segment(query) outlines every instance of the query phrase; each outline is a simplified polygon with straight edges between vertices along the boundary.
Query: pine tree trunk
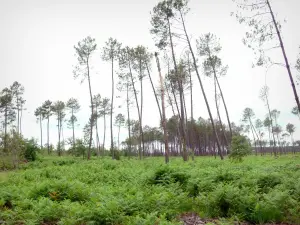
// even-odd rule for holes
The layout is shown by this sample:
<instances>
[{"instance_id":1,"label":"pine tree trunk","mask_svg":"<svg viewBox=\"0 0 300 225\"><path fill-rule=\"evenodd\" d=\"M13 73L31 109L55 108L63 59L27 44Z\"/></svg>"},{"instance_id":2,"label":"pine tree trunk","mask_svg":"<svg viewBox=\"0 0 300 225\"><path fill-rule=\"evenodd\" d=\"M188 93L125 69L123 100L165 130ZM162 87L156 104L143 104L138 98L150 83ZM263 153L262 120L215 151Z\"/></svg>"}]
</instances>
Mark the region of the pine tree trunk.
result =
<instances>
[{"instance_id":1,"label":"pine tree trunk","mask_svg":"<svg viewBox=\"0 0 300 225\"><path fill-rule=\"evenodd\" d=\"M118 150L120 150L120 144L119 140L120 132L120 126L121 128L120 124L119 126L118 129L119 127L118 132Z\"/></svg>"},{"instance_id":2,"label":"pine tree trunk","mask_svg":"<svg viewBox=\"0 0 300 225\"><path fill-rule=\"evenodd\" d=\"M142 62L140 59L139 63L140 71L140 82L141 94L140 98L141 96L140 104L141 102L140 115L140 134L142 145L142 154L144 158L145 151L144 140L143 123L143 85L142 68Z\"/></svg>"},{"instance_id":3,"label":"pine tree trunk","mask_svg":"<svg viewBox=\"0 0 300 225\"><path fill-rule=\"evenodd\" d=\"M142 133L141 121L141 117L139 105L138 103L137 92L135 88L131 67L130 59L128 59L130 75L132 85L134 93L136 104L138 112L139 124L140 133ZM139 141L139 159L143 158L142 157L141 146L141 141Z\"/></svg>"},{"instance_id":4,"label":"pine tree trunk","mask_svg":"<svg viewBox=\"0 0 300 225\"><path fill-rule=\"evenodd\" d=\"M97 149L97 156L101 155L100 154L100 142L99 138L98 125L98 113L97 111L96 116L95 121L96 119L95 123L96 133L96 137L97 143L96 141ZM96 104L96 112L98 107Z\"/></svg>"},{"instance_id":5,"label":"pine tree trunk","mask_svg":"<svg viewBox=\"0 0 300 225\"><path fill-rule=\"evenodd\" d=\"M160 78L161 93L162 109L162 124L164 132L164 136L165 150L165 163L168 164L169 162L169 152L168 139L166 125L165 107L164 96L164 84L163 77L162 77L160 65L159 60L157 53L155 53L155 54L157 65L158 70Z\"/></svg>"},{"instance_id":6,"label":"pine tree trunk","mask_svg":"<svg viewBox=\"0 0 300 225\"><path fill-rule=\"evenodd\" d=\"M42 137L43 139L42 126L42 115L40 115L40 120L39 118L40 122L40 128L41 142L41 151L43 148L43 144Z\"/></svg>"},{"instance_id":7,"label":"pine tree trunk","mask_svg":"<svg viewBox=\"0 0 300 225\"><path fill-rule=\"evenodd\" d=\"M114 104L113 106L114 100L114 69L113 71L114 67L114 59L112 56L112 92L111 107L110 118L110 122L111 138L111 147L110 147L111 149L112 159L115 159L114 154L114 150L113 133L113 108Z\"/></svg>"},{"instance_id":8,"label":"pine tree trunk","mask_svg":"<svg viewBox=\"0 0 300 225\"><path fill-rule=\"evenodd\" d=\"M175 115L175 113L173 104L169 91L167 87L166 82L164 83L165 85L165 89L167 93L168 98L170 103L173 114L174 117Z\"/></svg>"},{"instance_id":9,"label":"pine tree trunk","mask_svg":"<svg viewBox=\"0 0 300 225\"><path fill-rule=\"evenodd\" d=\"M63 123L61 118L60 124L61 128L60 126L61 131L59 132L61 132L62 140L62 151L66 150L65 149L65 143L63 129Z\"/></svg>"},{"instance_id":10,"label":"pine tree trunk","mask_svg":"<svg viewBox=\"0 0 300 225\"><path fill-rule=\"evenodd\" d=\"M73 109L72 107L72 128L73 142L73 150L75 153L75 146L76 148L75 143L75 129L74 120L73 115L74 117Z\"/></svg>"},{"instance_id":11,"label":"pine tree trunk","mask_svg":"<svg viewBox=\"0 0 300 225\"><path fill-rule=\"evenodd\" d=\"M19 128L20 120L20 114L19 103L19 99L18 95L16 96L17 100L17 133L20 134Z\"/></svg>"},{"instance_id":12,"label":"pine tree trunk","mask_svg":"<svg viewBox=\"0 0 300 225\"><path fill-rule=\"evenodd\" d=\"M183 160L186 161L188 160L187 152L186 147L186 141L185 124L184 115L183 96L183 89L181 80L178 79L179 74L178 71L177 64L175 56L174 47L173 43L172 36L171 28L169 18L168 21L168 30L171 48L172 56L174 65L175 75L178 81L180 98L180 105L181 111L179 115L181 115L180 118L181 134L181 138L183 146Z\"/></svg>"},{"instance_id":13,"label":"pine tree trunk","mask_svg":"<svg viewBox=\"0 0 300 225\"><path fill-rule=\"evenodd\" d=\"M170 78L169 79L170 75L169 77L170 72L169 74L169 67L168 70L168 75L169 81L170 79L170 84L171 90L174 100L178 115L178 116L181 121L181 117L178 104L175 91L174 87Z\"/></svg>"},{"instance_id":14,"label":"pine tree trunk","mask_svg":"<svg viewBox=\"0 0 300 225\"><path fill-rule=\"evenodd\" d=\"M8 115L7 110L8 112L8 108L6 105L5 109L5 113L4 117L5 115L4 129L5 129L4 136L4 150L7 151L7 119Z\"/></svg>"},{"instance_id":15,"label":"pine tree trunk","mask_svg":"<svg viewBox=\"0 0 300 225\"><path fill-rule=\"evenodd\" d=\"M219 82L218 78L216 76L216 80L220 93L224 107L226 115L229 128L231 137L232 139L233 132L232 134L232 129L230 120L229 115L227 108L227 107L223 93L221 88Z\"/></svg>"},{"instance_id":16,"label":"pine tree trunk","mask_svg":"<svg viewBox=\"0 0 300 225\"><path fill-rule=\"evenodd\" d=\"M148 78L149 77L152 88L155 98L158 108L161 120L162 120L162 114L158 99L156 91L152 80L148 65L149 64L145 63L148 74Z\"/></svg>"},{"instance_id":17,"label":"pine tree trunk","mask_svg":"<svg viewBox=\"0 0 300 225\"><path fill-rule=\"evenodd\" d=\"M197 68L196 60L191 44L188 36L187 33L183 17L181 12L180 11L180 15L181 17L182 23L186 38L187 39L189 48L192 55L194 67L195 67L196 72L200 85L202 92L206 105L211 122L213 129L214 132L216 137L217 146L219 155L222 160L224 159L223 155L221 151L221 147L218 135L217 134L215 126L211 112L210 108L202 82Z\"/></svg>"},{"instance_id":18,"label":"pine tree trunk","mask_svg":"<svg viewBox=\"0 0 300 225\"><path fill-rule=\"evenodd\" d=\"M87 73L89 88L90 97L91 109L91 113L90 130L90 134L88 150L87 159L90 160L91 154L92 137L93 135L93 128L94 112L93 97L92 95L91 84L89 70L89 59L87 59Z\"/></svg>"},{"instance_id":19,"label":"pine tree trunk","mask_svg":"<svg viewBox=\"0 0 300 225\"><path fill-rule=\"evenodd\" d=\"M20 135L22 136L22 119L23 107L21 102L20 118L20 125L19 123L20 129L19 127L20 131Z\"/></svg>"},{"instance_id":20,"label":"pine tree trunk","mask_svg":"<svg viewBox=\"0 0 300 225\"><path fill-rule=\"evenodd\" d=\"M191 118L192 122L194 120L193 117L194 119L193 114L193 87L192 80L191 67L190 63L189 54L188 55L188 66L189 76L190 88L190 92L191 108Z\"/></svg>"},{"instance_id":21,"label":"pine tree trunk","mask_svg":"<svg viewBox=\"0 0 300 225\"><path fill-rule=\"evenodd\" d=\"M219 110L219 107L217 97L217 89L216 80L216 76L214 76L214 81L215 97L215 102L216 106L217 114L220 124L224 138L224 141L228 152L228 146L229 148L228 141L226 135L226 134L222 121Z\"/></svg>"},{"instance_id":22,"label":"pine tree trunk","mask_svg":"<svg viewBox=\"0 0 300 225\"><path fill-rule=\"evenodd\" d=\"M130 118L129 102L130 101L129 98L129 83L128 83L129 81L127 80L127 86L126 84L127 90L127 107L128 123L128 139L129 137L128 143L129 141L128 146L128 152L129 150L128 155L130 159L131 153L131 147L132 149L131 142L131 133Z\"/></svg>"},{"instance_id":23,"label":"pine tree trunk","mask_svg":"<svg viewBox=\"0 0 300 225\"><path fill-rule=\"evenodd\" d=\"M104 157L105 155L105 145L106 131L106 108L104 108L104 116L103 114L104 118L104 128L103 143L102 147L103 155Z\"/></svg>"},{"instance_id":24,"label":"pine tree trunk","mask_svg":"<svg viewBox=\"0 0 300 225\"><path fill-rule=\"evenodd\" d=\"M273 127L273 121L272 117L269 103L268 98L269 97L266 97L266 101L269 115L269 118L271 122L271 128L273 139L273 152L276 157L276 151L275 147L276 149L276 144L274 132Z\"/></svg>"},{"instance_id":25,"label":"pine tree trunk","mask_svg":"<svg viewBox=\"0 0 300 225\"><path fill-rule=\"evenodd\" d=\"M286 54L285 49L280 32L278 26L278 25L271 7L269 0L267 0L267 4L269 8L272 18L274 26L276 30L277 35L280 43L280 45L284 59L286 67L289 77L293 91L294 95L298 108L299 112L300 110L300 104L299 99L295 85L292 75L290 67Z\"/></svg>"},{"instance_id":26,"label":"pine tree trunk","mask_svg":"<svg viewBox=\"0 0 300 225\"><path fill-rule=\"evenodd\" d=\"M190 91L190 97L191 113L191 124L190 135L191 137L191 133L194 133L194 125L193 108L193 87L192 80L191 67L190 63L189 54L188 55L188 69L189 75ZM194 160L195 151L195 147L194 144L190 147L192 147L193 155L192 160Z\"/></svg>"},{"instance_id":27,"label":"pine tree trunk","mask_svg":"<svg viewBox=\"0 0 300 225\"><path fill-rule=\"evenodd\" d=\"M61 156L60 141L60 125L59 121L60 123L59 114L58 112L57 119L57 121L58 125L57 123L58 131L58 156Z\"/></svg>"},{"instance_id":28,"label":"pine tree trunk","mask_svg":"<svg viewBox=\"0 0 300 225\"><path fill-rule=\"evenodd\" d=\"M48 155L50 155L50 150L49 135L49 124L50 116L48 113L47 122L47 141Z\"/></svg>"}]
</instances>

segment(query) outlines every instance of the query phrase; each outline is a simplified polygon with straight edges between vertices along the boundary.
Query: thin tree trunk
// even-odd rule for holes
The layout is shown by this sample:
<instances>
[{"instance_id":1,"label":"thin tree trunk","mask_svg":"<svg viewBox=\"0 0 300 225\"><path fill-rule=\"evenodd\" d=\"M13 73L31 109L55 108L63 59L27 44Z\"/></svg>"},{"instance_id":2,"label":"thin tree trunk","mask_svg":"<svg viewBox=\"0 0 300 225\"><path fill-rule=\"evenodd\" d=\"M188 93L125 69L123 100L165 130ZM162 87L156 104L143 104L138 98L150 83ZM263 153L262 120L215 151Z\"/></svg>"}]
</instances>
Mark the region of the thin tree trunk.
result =
<instances>
[{"instance_id":1,"label":"thin tree trunk","mask_svg":"<svg viewBox=\"0 0 300 225\"><path fill-rule=\"evenodd\" d=\"M193 87L192 80L191 67L190 62L191 64L189 57L189 53L188 55L188 68L189 76L190 88L190 92L191 108L191 118L192 122L194 117L193 116Z\"/></svg>"},{"instance_id":2,"label":"thin tree trunk","mask_svg":"<svg viewBox=\"0 0 300 225\"><path fill-rule=\"evenodd\" d=\"M270 4L269 0L267 0L267 4L269 8L276 31L280 44L280 45L283 55L285 61L286 67L290 80L294 95L298 108L299 112L300 110L300 104L299 99L295 85L292 75L290 67L286 54L285 49L280 32L273 12Z\"/></svg>"},{"instance_id":3,"label":"thin tree trunk","mask_svg":"<svg viewBox=\"0 0 300 225\"><path fill-rule=\"evenodd\" d=\"M104 116L103 114L104 118L104 129L103 142L102 149L103 147L102 151L103 149L103 156L105 156L105 145L106 131L106 115L105 117L106 113L106 109L104 107Z\"/></svg>"},{"instance_id":4,"label":"thin tree trunk","mask_svg":"<svg viewBox=\"0 0 300 225\"><path fill-rule=\"evenodd\" d=\"M170 84L171 90L171 91L173 95L174 100L177 111L178 116L181 121L181 117L178 104L176 96L174 87L170 78L169 63L168 65L168 76Z\"/></svg>"},{"instance_id":5,"label":"thin tree trunk","mask_svg":"<svg viewBox=\"0 0 300 225\"><path fill-rule=\"evenodd\" d=\"M74 116L73 109L72 107L72 128L73 142L73 150L75 153L75 134L74 121L73 114Z\"/></svg>"},{"instance_id":6,"label":"thin tree trunk","mask_svg":"<svg viewBox=\"0 0 300 225\"><path fill-rule=\"evenodd\" d=\"M118 135L118 150L120 150L120 144L119 140L120 132L120 128L121 126L119 124Z\"/></svg>"},{"instance_id":7,"label":"thin tree trunk","mask_svg":"<svg viewBox=\"0 0 300 225\"><path fill-rule=\"evenodd\" d=\"M65 149L65 143L63 129L63 124L62 119L60 123L61 128L59 129L61 129L60 133L61 131L62 141L62 151L66 150Z\"/></svg>"},{"instance_id":8,"label":"thin tree trunk","mask_svg":"<svg viewBox=\"0 0 300 225\"><path fill-rule=\"evenodd\" d=\"M228 124L230 132L231 137L231 139L233 135L232 130L231 124L228 111L224 96L221 88L217 77L216 76L216 81L219 89L222 100L226 114Z\"/></svg>"},{"instance_id":9,"label":"thin tree trunk","mask_svg":"<svg viewBox=\"0 0 300 225\"><path fill-rule=\"evenodd\" d=\"M193 62L195 69L200 85L202 92L207 108L210 118L213 129L214 132L216 136L216 140L218 149L218 154L219 152L220 157L223 161L224 158L223 155L221 151L221 147L218 135L217 134L215 126L213 119L208 101L206 96L202 82L197 67L196 60L191 44L188 36L187 33L183 17L181 12L180 10L180 14L185 34L188 44L191 54L192 54Z\"/></svg>"},{"instance_id":10,"label":"thin tree trunk","mask_svg":"<svg viewBox=\"0 0 300 225\"><path fill-rule=\"evenodd\" d=\"M142 62L140 59L139 63L140 77L140 82L141 94L140 98L141 96L140 104L141 102L140 117L140 133L142 145L142 154L144 158L145 151L144 140L143 123L142 124L143 120L143 116L142 118L143 114L143 85L142 68Z\"/></svg>"},{"instance_id":11,"label":"thin tree trunk","mask_svg":"<svg viewBox=\"0 0 300 225\"><path fill-rule=\"evenodd\" d=\"M90 132L89 145L88 150L87 159L90 160L91 154L92 137L93 133L93 128L94 112L93 97L92 95L91 84L89 70L89 59L87 59L87 73L89 88L90 95L91 111L91 115L90 128Z\"/></svg>"},{"instance_id":12,"label":"thin tree trunk","mask_svg":"<svg viewBox=\"0 0 300 225\"><path fill-rule=\"evenodd\" d=\"M6 105L5 110L5 121L4 126L5 130L4 137L4 150L7 151L7 119L8 115L7 114L8 108Z\"/></svg>"},{"instance_id":13,"label":"thin tree trunk","mask_svg":"<svg viewBox=\"0 0 300 225\"><path fill-rule=\"evenodd\" d=\"M269 115L269 118L271 122L271 128L273 139L273 152L276 157L276 152L275 147L276 149L276 144L274 132L273 127L273 121L272 117L269 103L268 99L268 95L266 98L266 101Z\"/></svg>"},{"instance_id":14,"label":"thin tree trunk","mask_svg":"<svg viewBox=\"0 0 300 225\"><path fill-rule=\"evenodd\" d=\"M155 98L158 108L161 120L162 120L162 114L158 99L156 91L152 80L148 65L149 64L145 63L148 74L148 78L149 77L152 88Z\"/></svg>"},{"instance_id":15,"label":"thin tree trunk","mask_svg":"<svg viewBox=\"0 0 300 225\"><path fill-rule=\"evenodd\" d=\"M47 121L47 141L48 155L50 154L50 150L49 137L49 123L50 117L48 114Z\"/></svg>"},{"instance_id":16,"label":"thin tree trunk","mask_svg":"<svg viewBox=\"0 0 300 225\"><path fill-rule=\"evenodd\" d=\"M260 148L261 152L262 151L262 147L260 138L257 133L255 128L254 127L252 122L250 118L249 117L250 126L253 130L257 138ZM257 156L257 152L256 150L256 154Z\"/></svg>"},{"instance_id":17,"label":"thin tree trunk","mask_svg":"<svg viewBox=\"0 0 300 225\"><path fill-rule=\"evenodd\" d=\"M129 149L128 150L129 152L128 153L129 159L131 155L131 133L130 118L129 102L130 101L129 98L129 88L128 79L127 81L127 86L126 84L127 90L127 107L128 123L128 139L129 137L128 143L129 141L128 145Z\"/></svg>"},{"instance_id":18,"label":"thin tree trunk","mask_svg":"<svg viewBox=\"0 0 300 225\"><path fill-rule=\"evenodd\" d=\"M20 125L19 127L20 121L20 113L19 104L19 100L18 95L16 96L17 100L17 130L18 136L20 134L19 129Z\"/></svg>"},{"instance_id":19,"label":"thin tree trunk","mask_svg":"<svg viewBox=\"0 0 300 225\"><path fill-rule=\"evenodd\" d=\"M215 65L211 65L213 70L215 83L216 83L215 85L215 93L216 91L216 85L217 83L218 89L219 89L222 100L226 114L228 124L230 132L231 137L232 139L232 132L231 123L229 118L229 114L227 109L227 105L226 105L222 90L218 79L217 76L215 68ZM228 142L226 137L225 135L225 139L227 148L228 148ZM209 58L211 58L211 55L209 51ZM217 108L218 112L219 115L219 109L218 110ZM222 123L221 126L223 127ZM219 117L220 119L220 116L218 115ZM224 128L223 131L224 133ZM208 45L207 47L209 47Z\"/></svg>"},{"instance_id":20,"label":"thin tree trunk","mask_svg":"<svg viewBox=\"0 0 300 225\"><path fill-rule=\"evenodd\" d=\"M175 113L173 104L169 91L167 87L166 82L164 82L165 86L165 91L166 89L167 94L171 107L173 114L174 117L175 115Z\"/></svg>"},{"instance_id":21,"label":"thin tree trunk","mask_svg":"<svg viewBox=\"0 0 300 225\"><path fill-rule=\"evenodd\" d=\"M189 59L190 54L188 54L188 69L189 75L190 91L190 96L191 112L191 130L190 137L192 132L193 134L194 128L194 124L193 107L193 90L192 77L190 61L190 57ZM192 159L194 162L195 148L194 143L192 146L193 156L192 154Z\"/></svg>"},{"instance_id":22,"label":"thin tree trunk","mask_svg":"<svg viewBox=\"0 0 300 225\"><path fill-rule=\"evenodd\" d=\"M21 102L21 106L20 117L20 126L19 124L20 128L20 134L22 137L22 120L23 106Z\"/></svg>"},{"instance_id":23,"label":"thin tree trunk","mask_svg":"<svg viewBox=\"0 0 300 225\"><path fill-rule=\"evenodd\" d=\"M58 156L61 156L60 145L60 125L59 121L60 123L59 114L58 112L57 120L58 124L57 123L58 131Z\"/></svg>"},{"instance_id":24,"label":"thin tree trunk","mask_svg":"<svg viewBox=\"0 0 300 225\"><path fill-rule=\"evenodd\" d=\"M166 125L165 108L164 95L164 84L163 77L162 77L160 65L159 60L157 53L155 53L155 54L157 65L158 70L160 78L161 92L162 110L162 122L164 133L165 152L165 162L166 164L169 163L169 152L168 139Z\"/></svg>"},{"instance_id":25,"label":"thin tree trunk","mask_svg":"<svg viewBox=\"0 0 300 225\"><path fill-rule=\"evenodd\" d=\"M138 112L139 121L140 133L142 133L141 121L141 117L140 110L138 102L137 94L134 83L132 72L131 68L130 59L128 60L129 66L128 64L129 68L131 81L134 93L136 104ZM142 157L141 148L141 142L139 142L139 159L143 158Z\"/></svg>"},{"instance_id":26,"label":"thin tree trunk","mask_svg":"<svg viewBox=\"0 0 300 225\"><path fill-rule=\"evenodd\" d=\"M178 78L179 74L178 71L177 64L175 56L174 47L172 37L171 28L169 19L168 18L168 22L169 36L170 42L172 55L174 66L175 73L176 77L178 80L179 87L180 101L181 115L180 119L181 131L181 137L183 144L183 157L184 161L186 161L188 160L186 148L186 137L185 126L184 115L183 96L183 90L182 83Z\"/></svg>"},{"instance_id":27,"label":"thin tree trunk","mask_svg":"<svg viewBox=\"0 0 300 225\"><path fill-rule=\"evenodd\" d=\"M42 137L43 139L42 126L42 115L40 115L40 120L39 118L40 122L40 128L41 142L41 151L43 148L43 144Z\"/></svg>"},{"instance_id":28,"label":"thin tree trunk","mask_svg":"<svg viewBox=\"0 0 300 225\"><path fill-rule=\"evenodd\" d=\"M271 142L271 131L270 126L268 126L269 140L269 146ZM274 148L273 146L273 150L274 152Z\"/></svg>"},{"instance_id":29,"label":"thin tree trunk","mask_svg":"<svg viewBox=\"0 0 300 225\"><path fill-rule=\"evenodd\" d=\"M110 122L111 138L111 149L112 159L116 158L114 156L114 150L113 133L113 111L114 95L114 69L113 71L114 67L114 59L112 56L112 92L111 107L110 118Z\"/></svg>"},{"instance_id":30,"label":"thin tree trunk","mask_svg":"<svg viewBox=\"0 0 300 225\"><path fill-rule=\"evenodd\" d=\"M228 151L228 146L229 148L228 142L225 131L222 121L219 110L219 107L217 97L217 89L216 80L216 76L214 76L214 81L215 97L215 102L216 106L217 114L220 124L224 138L225 143L227 151Z\"/></svg>"},{"instance_id":31,"label":"thin tree trunk","mask_svg":"<svg viewBox=\"0 0 300 225\"><path fill-rule=\"evenodd\" d=\"M185 96L183 93L183 98L185 117L184 116L185 120L185 128L186 138L187 152L187 156L188 158L188 154L191 146L190 145L190 134L188 130L188 123L187 112L186 105Z\"/></svg>"},{"instance_id":32,"label":"thin tree trunk","mask_svg":"<svg viewBox=\"0 0 300 225\"><path fill-rule=\"evenodd\" d=\"M257 151L256 140L253 129L252 125L250 123L250 127L253 137L254 141L255 153L257 156Z\"/></svg>"},{"instance_id":33,"label":"thin tree trunk","mask_svg":"<svg viewBox=\"0 0 300 225\"><path fill-rule=\"evenodd\" d=\"M98 112L97 112L96 113L96 119L95 117L96 122L95 120L96 135L96 138L97 142L96 140L97 150L97 156L101 155L100 154L100 142L99 138L98 125ZM97 110L97 107L99 106L96 106L96 112Z\"/></svg>"}]
</instances>

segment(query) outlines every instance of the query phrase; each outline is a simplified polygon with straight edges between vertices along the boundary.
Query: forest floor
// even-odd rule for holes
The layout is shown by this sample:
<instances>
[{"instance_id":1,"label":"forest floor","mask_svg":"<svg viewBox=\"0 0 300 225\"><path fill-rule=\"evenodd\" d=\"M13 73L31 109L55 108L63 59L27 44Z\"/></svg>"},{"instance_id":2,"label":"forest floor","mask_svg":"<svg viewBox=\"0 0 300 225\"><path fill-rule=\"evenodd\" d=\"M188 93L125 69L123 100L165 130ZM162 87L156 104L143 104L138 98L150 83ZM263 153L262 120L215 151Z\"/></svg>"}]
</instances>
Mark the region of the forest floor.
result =
<instances>
[{"instance_id":1,"label":"forest floor","mask_svg":"<svg viewBox=\"0 0 300 225\"><path fill-rule=\"evenodd\" d=\"M269 156L249 156L240 163L234 163L227 159L222 161L218 158L208 157L196 157L194 161L183 162L182 158L170 158L170 165L164 165L164 157L152 157L142 160L122 158L118 161L107 158L93 158L89 161L78 158L68 157L46 157L40 156L37 161L25 164L17 171L0 173L0 224L52 224L79 225L98 224L135 225L160 225L183 224L187 225L210 224L228 225L233 224L300 224L300 155L284 155L276 158Z\"/></svg>"}]
</instances>

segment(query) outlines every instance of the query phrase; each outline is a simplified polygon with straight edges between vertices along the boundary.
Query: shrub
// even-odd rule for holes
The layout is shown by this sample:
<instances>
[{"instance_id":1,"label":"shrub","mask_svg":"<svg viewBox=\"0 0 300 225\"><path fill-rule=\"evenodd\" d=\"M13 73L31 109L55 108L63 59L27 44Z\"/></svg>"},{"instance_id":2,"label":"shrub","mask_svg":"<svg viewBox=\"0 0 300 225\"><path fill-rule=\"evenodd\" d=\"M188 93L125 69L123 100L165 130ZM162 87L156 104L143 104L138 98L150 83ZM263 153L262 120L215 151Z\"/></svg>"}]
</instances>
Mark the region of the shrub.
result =
<instances>
[{"instance_id":1,"label":"shrub","mask_svg":"<svg viewBox=\"0 0 300 225\"><path fill-rule=\"evenodd\" d=\"M295 208L295 202L288 193L287 191L284 192L276 190L274 190L268 194L264 194L262 200L259 201L256 205L253 211L253 222L258 223L274 222L278 222L282 221L285 217L289 215L289 209L291 209Z\"/></svg>"},{"instance_id":2,"label":"shrub","mask_svg":"<svg viewBox=\"0 0 300 225\"><path fill-rule=\"evenodd\" d=\"M267 174L269 175L264 175L260 176L258 180L257 181L258 189L259 187L260 191L265 193L269 191L271 189L275 187L276 185L281 184L281 179L278 175L272 174Z\"/></svg>"},{"instance_id":3,"label":"shrub","mask_svg":"<svg viewBox=\"0 0 300 225\"><path fill-rule=\"evenodd\" d=\"M187 182L190 176L185 173L178 171L176 171L172 169L167 166L165 166L161 168L157 170L156 169L154 176L150 179L150 183L153 184L160 184L164 185L173 183L177 183L177 182L182 185L186 185Z\"/></svg>"},{"instance_id":4,"label":"shrub","mask_svg":"<svg viewBox=\"0 0 300 225\"><path fill-rule=\"evenodd\" d=\"M34 161L36 160L37 154L36 154L39 148L37 146L34 140L32 139L27 141L26 140L25 147L24 156L26 160L30 161Z\"/></svg>"},{"instance_id":5,"label":"shrub","mask_svg":"<svg viewBox=\"0 0 300 225\"><path fill-rule=\"evenodd\" d=\"M230 217L238 215L242 218L248 215L250 215L255 205L256 197L247 189L241 189L231 184L219 184L213 192L208 193L206 196L202 196L202 202L206 202L204 207L208 215L212 217Z\"/></svg>"},{"instance_id":6,"label":"shrub","mask_svg":"<svg viewBox=\"0 0 300 225\"><path fill-rule=\"evenodd\" d=\"M82 202L86 201L89 199L89 195L85 190L85 189L84 185L80 182L74 182L59 180L60 181L47 180L47 181L40 184L36 187L30 192L29 197L33 199L38 199L42 197L48 198L53 201L62 201L68 199L73 202L77 201Z\"/></svg>"},{"instance_id":7,"label":"shrub","mask_svg":"<svg viewBox=\"0 0 300 225\"><path fill-rule=\"evenodd\" d=\"M231 152L229 156L230 159L237 162L241 162L243 157L247 156L247 155L251 154L251 147L247 140L245 136L238 135L232 137L231 146Z\"/></svg>"}]
</instances>

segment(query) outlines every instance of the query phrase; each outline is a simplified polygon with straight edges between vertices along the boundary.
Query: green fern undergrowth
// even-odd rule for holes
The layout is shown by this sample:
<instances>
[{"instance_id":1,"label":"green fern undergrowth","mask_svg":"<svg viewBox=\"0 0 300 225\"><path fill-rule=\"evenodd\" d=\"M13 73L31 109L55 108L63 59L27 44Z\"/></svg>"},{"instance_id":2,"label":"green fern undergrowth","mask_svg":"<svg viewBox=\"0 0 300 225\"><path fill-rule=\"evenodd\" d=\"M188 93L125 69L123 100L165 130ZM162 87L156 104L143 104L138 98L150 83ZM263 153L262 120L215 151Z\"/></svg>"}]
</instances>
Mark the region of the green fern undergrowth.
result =
<instances>
[{"instance_id":1,"label":"green fern undergrowth","mask_svg":"<svg viewBox=\"0 0 300 225\"><path fill-rule=\"evenodd\" d=\"M69 225L90 224L159 225L181 224L179 216L186 212L195 212L202 218L218 218L222 221L245 221L253 224L274 223L283 222L293 224L300 224L300 155L286 155L276 158L269 156L249 156L239 163L235 163L227 159L223 161L209 157L198 157L193 161L183 162L182 158L171 158L169 165L165 165L162 157L147 158L143 160L121 158L118 162L107 158L94 158L89 161L71 157L53 158L42 157L38 160L24 165L19 171L11 172L5 175L5 179L0 179L0 221L7 224L64 224Z\"/></svg>"}]
</instances>

